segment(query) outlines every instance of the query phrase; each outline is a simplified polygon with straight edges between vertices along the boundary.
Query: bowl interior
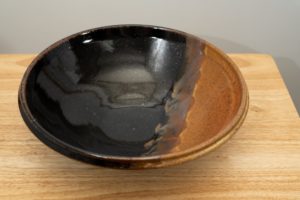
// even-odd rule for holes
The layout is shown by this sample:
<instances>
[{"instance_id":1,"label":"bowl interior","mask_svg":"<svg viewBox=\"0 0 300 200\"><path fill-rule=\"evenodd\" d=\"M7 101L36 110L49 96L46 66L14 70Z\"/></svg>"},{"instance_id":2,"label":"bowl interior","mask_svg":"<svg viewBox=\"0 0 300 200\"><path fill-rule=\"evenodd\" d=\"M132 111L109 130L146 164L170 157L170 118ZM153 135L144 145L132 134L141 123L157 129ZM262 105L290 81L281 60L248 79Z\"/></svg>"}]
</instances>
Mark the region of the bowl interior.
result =
<instances>
[{"instance_id":1,"label":"bowl interior","mask_svg":"<svg viewBox=\"0 0 300 200\"><path fill-rule=\"evenodd\" d=\"M211 144L224 135L222 131L228 127L239 110L242 103L243 86L240 79L240 75L224 55L207 43L191 35L163 28L135 26L123 26L119 27L102 28L76 34L60 41L49 48L32 63L25 81L25 101L32 119L40 126L42 131L35 134L42 134L61 146L79 151L83 154L95 155L99 157L143 157L160 156L187 151L194 148Z\"/></svg>"}]
</instances>

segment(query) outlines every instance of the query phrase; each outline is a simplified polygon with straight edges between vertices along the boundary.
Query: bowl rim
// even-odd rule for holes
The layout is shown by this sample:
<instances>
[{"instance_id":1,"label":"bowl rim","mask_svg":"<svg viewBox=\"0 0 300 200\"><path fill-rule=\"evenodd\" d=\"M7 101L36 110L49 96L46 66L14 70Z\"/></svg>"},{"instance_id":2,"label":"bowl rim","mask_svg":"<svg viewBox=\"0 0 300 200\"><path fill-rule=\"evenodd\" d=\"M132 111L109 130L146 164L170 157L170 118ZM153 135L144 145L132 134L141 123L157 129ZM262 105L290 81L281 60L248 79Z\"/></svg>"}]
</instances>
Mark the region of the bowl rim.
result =
<instances>
[{"instance_id":1,"label":"bowl rim","mask_svg":"<svg viewBox=\"0 0 300 200\"><path fill-rule=\"evenodd\" d=\"M237 125L242 123L246 116L248 108L248 98L249 100L248 90L244 79L239 69L229 56L224 53L214 45L198 37L188 33L174 29L153 25L131 24L120 24L118 25L110 25L84 30L71 35L57 41L38 54L27 68L23 76L19 89L18 100L21 114L25 122L36 136L50 147L60 152L66 149L71 152L92 160L105 160L117 162L154 162L179 158L202 151L204 152L208 152L212 150L206 151L211 146L218 143L225 138L229 139L228 135L233 135L237 130ZM53 135L39 123L35 117L31 112L28 106L26 95L27 80L32 70L36 65L36 63L48 53L68 40L97 31L104 29L119 28L125 28L127 27L148 28L171 32L181 35L188 38L193 38L200 42L204 43L207 46L222 57L232 67L241 87L241 91L242 93L240 105L235 115L218 133L208 140L192 147L182 151L156 155L152 156L117 156L100 154L81 149L63 141ZM39 137L43 137L58 148L58 150Z\"/></svg>"}]
</instances>

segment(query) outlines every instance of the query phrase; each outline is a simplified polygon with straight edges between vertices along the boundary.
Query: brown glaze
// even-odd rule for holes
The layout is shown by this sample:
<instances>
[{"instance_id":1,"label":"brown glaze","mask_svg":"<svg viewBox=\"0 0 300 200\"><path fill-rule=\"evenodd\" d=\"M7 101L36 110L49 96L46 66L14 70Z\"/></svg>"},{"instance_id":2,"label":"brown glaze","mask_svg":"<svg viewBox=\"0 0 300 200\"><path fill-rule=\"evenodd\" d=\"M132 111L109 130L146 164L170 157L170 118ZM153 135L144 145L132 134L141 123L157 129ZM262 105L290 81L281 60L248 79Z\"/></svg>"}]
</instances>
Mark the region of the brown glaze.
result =
<instances>
[{"instance_id":1,"label":"brown glaze","mask_svg":"<svg viewBox=\"0 0 300 200\"><path fill-rule=\"evenodd\" d=\"M194 146L201 144L203 145L219 135L222 129L226 128L235 116L241 103L242 97L241 88L238 77L233 73L236 73L231 66L231 63L223 60L225 59L219 56L211 47L207 46L205 50L206 55L203 60L201 67L201 79L199 79L193 94L195 100L191 110L189 112L187 119L187 126L180 135L180 142L172 152L187 150Z\"/></svg>"},{"instance_id":2,"label":"brown glaze","mask_svg":"<svg viewBox=\"0 0 300 200\"><path fill-rule=\"evenodd\" d=\"M172 165L195 158L217 147L229 138L241 125L246 115L248 107L248 92L244 81L237 67L226 55L212 45L196 37L186 33L170 29L158 27L130 25L123 25L100 28L79 33L59 41L39 55L32 63L24 76L20 89L19 98L20 111L26 123L39 139L54 149L70 157L95 164L111 167L122 168L154 168ZM158 106L161 119L145 118L146 121L141 122L148 126L148 119L152 122L153 136L142 136L129 138L123 135L107 132L103 135L95 128L101 118L96 118L89 114L90 111L80 111L76 117L73 111L64 110L77 99L73 94L96 93L95 84L102 84L96 87L105 88L106 81L111 81L110 75L102 75L112 68L104 68L110 63L113 67L130 62L141 63L136 57L147 48L138 49L151 37L151 49L153 45L152 38L160 42L164 40L170 45L167 49L163 49L162 57L157 60L163 67L156 81L144 82L142 89L140 82L134 85L130 84L135 78L133 73L130 82L116 82L120 87L113 87L113 94L116 99L110 102L103 97L99 108L91 96L80 96L81 100L75 107L79 107L84 103L95 113L100 114L105 111L98 110L102 106L117 109L110 112L119 117L123 111L129 112L132 107L143 105L140 109L143 115L153 106L156 100L144 101L148 94L147 89L153 91L153 84L166 84L165 87L172 87L163 98L164 103ZM102 36L111 38L111 33L114 39L119 34L130 38L134 36L137 41L129 39L121 42L121 48L131 48L124 54L120 54L123 58L119 60L116 53L110 57L104 56L98 62L104 71L90 78L94 74L85 75L96 68L92 65L90 70L82 67L81 63L88 64L94 60L87 57L80 58L81 51L85 53L88 49L81 50L82 43L99 40L101 45L109 52L115 51L110 42L102 42ZM72 56L75 52L83 78L75 85L64 78L58 70L65 69L61 60L65 60L65 56L58 59L59 65L53 63L58 55L64 55L65 47L73 50L65 55ZM60 106L63 114L57 115L57 104L68 97L69 101ZM121 121L127 120L125 112L120 122L115 121L113 125L117 127ZM32 103L32 94L35 94L35 99L41 99L44 101ZM73 78L77 79L73 71L65 71ZM120 96L116 92L128 84ZM158 65L150 59L147 66ZM66 67L73 66L78 67L68 61ZM156 94L162 95L162 91L156 88ZM63 131L58 132L59 126L63 126ZM164 80L170 81L173 85L164 83ZM95 136L85 135L91 131ZM172 58L177 60L172 67ZM127 52L136 53L128 57ZM50 61L50 67L43 66ZM36 94L34 87L41 91ZM86 102L82 101L82 97L87 98ZM166 73L178 73L175 76ZM126 113L129 117L135 113ZM96 46L91 46L94 53ZM49 87L54 88L45 93ZM42 60L48 56L47 62ZM135 93L127 93L128 89ZM107 125L99 125L100 129ZM141 120L141 117L131 119ZM109 139L106 134L112 134ZM140 134L144 127L140 127ZM54 122L55 126L48 125ZM53 117L48 119L48 114ZM138 39L142 36L146 39ZM171 54L174 47L174 55ZM50 110L46 106L52 106ZM177 64L177 71L174 70ZM171 57L166 57L169 53ZM143 129L151 134L147 129ZM37 82L38 87L34 86Z\"/></svg>"},{"instance_id":3,"label":"brown glaze","mask_svg":"<svg viewBox=\"0 0 300 200\"><path fill-rule=\"evenodd\" d=\"M204 51L205 55L201 64L201 77L196 84L193 95L194 99L193 104L187 116L185 129L180 133L179 138L168 138L177 142L176 146L166 155L160 156L156 159L148 160L139 160L139 162L133 162L130 168L134 169L151 168L159 168L177 164L197 158L215 149L226 141L237 132L240 127L243 123L248 111L249 100L247 87L238 69L228 56L212 45L207 43Z\"/></svg>"}]
</instances>

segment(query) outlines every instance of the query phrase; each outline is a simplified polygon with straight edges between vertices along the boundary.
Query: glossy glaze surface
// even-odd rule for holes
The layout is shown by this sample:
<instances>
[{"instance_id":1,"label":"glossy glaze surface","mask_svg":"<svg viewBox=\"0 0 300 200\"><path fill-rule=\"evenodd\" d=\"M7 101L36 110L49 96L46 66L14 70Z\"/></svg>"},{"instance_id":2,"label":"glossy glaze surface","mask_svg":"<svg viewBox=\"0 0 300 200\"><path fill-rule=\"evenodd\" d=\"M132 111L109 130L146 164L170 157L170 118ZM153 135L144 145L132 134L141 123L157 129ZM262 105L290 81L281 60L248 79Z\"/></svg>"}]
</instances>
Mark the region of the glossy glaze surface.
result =
<instances>
[{"instance_id":1,"label":"glossy glaze surface","mask_svg":"<svg viewBox=\"0 0 300 200\"><path fill-rule=\"evenodd\" d=\"M216 147L232 135L241 124L245 116L247 108L247 91L240 74L232 62L221 52L206 42L196 37L186 33L161 27L134 25L122 25L100 28L82 32L68 37L54 44L43 52L32 62L24 76L19 93L19 104L21 113L26 123L36 136L49 146L67 156L100 165L123 168L140 168L159 167L191 159Z\"/></svg>"},{"instance_id":2,"label":"glossy glaze surface","mask_svg":"<svg viewBox=\"0 0 300 200\"><path fill-rule=\"evenodd\" d=\"M64 42L46 54L36 64L29 78L30 83L26 87L29 108L42 126L57 138L76 147L95 153L117 156L135 156L155 154L157 141L170 136L177 136L183 128L187 112L191 104L193 88L199 76L199 67L202 51L202 44L194 40L175 33L158 29L132 27L122 28L112 28L85 33ZM177 141L166 142L164 151L168 151Z\"/></svg>"}]
</instances>

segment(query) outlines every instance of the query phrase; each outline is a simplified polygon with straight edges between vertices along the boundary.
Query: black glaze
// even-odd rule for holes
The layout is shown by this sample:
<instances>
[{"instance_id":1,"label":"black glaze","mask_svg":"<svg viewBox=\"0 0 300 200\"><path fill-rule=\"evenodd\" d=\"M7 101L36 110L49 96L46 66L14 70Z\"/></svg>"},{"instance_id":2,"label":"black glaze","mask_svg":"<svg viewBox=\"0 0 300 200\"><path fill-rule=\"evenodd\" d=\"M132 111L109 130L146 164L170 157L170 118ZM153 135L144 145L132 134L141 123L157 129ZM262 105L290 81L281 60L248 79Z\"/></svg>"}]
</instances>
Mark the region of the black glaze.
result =
<instances>
[{"instance_id":1,"label":"black glaze","mask_svg":"<svg viewBox=\"0 0 300 200\"><path fill-rule=\"evenodd\" d=\"M175 145L174 139L168 141L168 137L176 137L183 129L186 115L192 101L192 94L195 83L199 77L199 67L203 53L204 43L193 36L169 29L149 26L123 25L94 29L76 34L60 41L45 51L33 62L25 75L20 89L19 98L20 109L25 122L40 139L53 148L69 156L88 161L93 155L104 156L138 157L144 155L156 155L167 152ZM159 150L165 152L157 152L157 144L164 146ZM90 152L85 156L83 152ZM78 156L78 151L82 150ZM68 148L63 146L67 144Z\"/></svg>"}]
</instances>

